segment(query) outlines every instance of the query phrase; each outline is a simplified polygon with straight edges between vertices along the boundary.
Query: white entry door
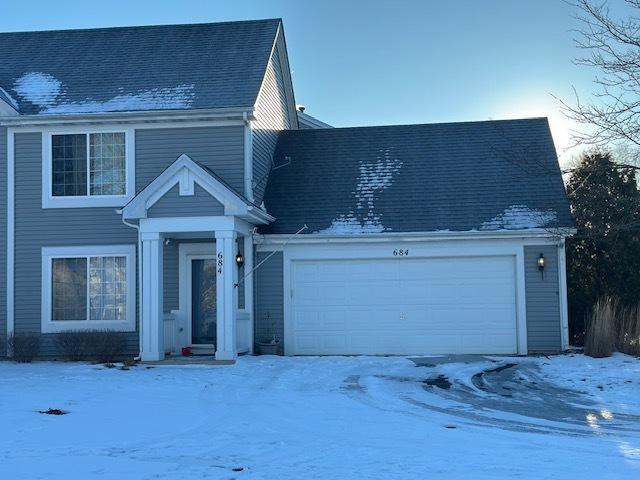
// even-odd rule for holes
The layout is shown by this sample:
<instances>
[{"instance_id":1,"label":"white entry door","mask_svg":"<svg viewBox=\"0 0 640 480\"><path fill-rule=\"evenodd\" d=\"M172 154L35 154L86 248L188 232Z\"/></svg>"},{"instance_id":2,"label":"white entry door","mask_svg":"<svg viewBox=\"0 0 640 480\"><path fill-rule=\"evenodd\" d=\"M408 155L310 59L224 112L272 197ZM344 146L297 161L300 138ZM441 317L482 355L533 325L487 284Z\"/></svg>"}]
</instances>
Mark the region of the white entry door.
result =
<instances>
[{"instance_id":1,"label":"white entry door","mask_svg":"<svg viewBox=\"0 0 640 480\"><path fill-rule=\"evenodd\" d=\"M326 354L450 354L471 353L512 354L517 352L515 256L492 256L488 257L462 257L419 259L387 259L292 261L291 282L291 312L288 327L288 353L301 355Z\"/></svg>"}]
</instances>

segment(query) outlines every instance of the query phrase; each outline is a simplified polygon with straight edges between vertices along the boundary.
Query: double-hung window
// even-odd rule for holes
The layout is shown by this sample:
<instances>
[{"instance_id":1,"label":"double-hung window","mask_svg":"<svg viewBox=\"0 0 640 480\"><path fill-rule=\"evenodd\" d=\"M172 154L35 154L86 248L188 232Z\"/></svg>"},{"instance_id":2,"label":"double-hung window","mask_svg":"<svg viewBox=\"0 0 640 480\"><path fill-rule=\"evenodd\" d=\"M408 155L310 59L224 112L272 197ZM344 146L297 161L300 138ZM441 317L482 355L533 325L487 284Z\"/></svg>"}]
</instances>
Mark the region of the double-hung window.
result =
<instances>
[{"instance_id":1,"label":"double-hung window","mask_svg":"<svg viewBox=\"0 0 640 480\"><path fill-rule=\"evenodd\" d=\"M43 291L42 332L55 332L84 329L135 331L135 246L118 245L95 247L44 247L42 253Z\"/></svg>"},{"instance_id":2,"label":"double-hung window","mask_svg":"<svg viewBox=\"0 0 640 480\"><path fill-rule=\"evenodd\" d=\"M43 208L97 206L123 206L133 196L133 161L132 132L115 130L92 132L50 132L44 136L46 140L43 170Z\"/></svg>"}]
</instances>

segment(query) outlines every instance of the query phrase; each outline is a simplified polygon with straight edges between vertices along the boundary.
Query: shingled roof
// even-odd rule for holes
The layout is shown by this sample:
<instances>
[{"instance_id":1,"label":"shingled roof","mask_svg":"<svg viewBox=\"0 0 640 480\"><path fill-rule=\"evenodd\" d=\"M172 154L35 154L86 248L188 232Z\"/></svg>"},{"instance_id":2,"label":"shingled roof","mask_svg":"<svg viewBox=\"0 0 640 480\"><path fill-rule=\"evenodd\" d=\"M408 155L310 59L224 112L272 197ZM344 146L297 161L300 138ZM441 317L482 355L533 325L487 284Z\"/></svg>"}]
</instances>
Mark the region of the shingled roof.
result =
<instances>
[{"instance_id":1,"label":"shingled roof","mask_svg":"<svg viewBox=\"0 0 640 480\"><path fill-rule=\"evenodd\" d=\"M203 24L177 25L9 33L0 33L0 85L17 103L21 114L61 114L132 111L239 107L252 107L255 103L280 23L279 19Z\"/></svg>"},{"instance_id":2,"label":"shingled roof","mask_svg":"<svg viewBox=\"0 0 640 480\"><path fill-rule=\"evenodd\" d=\"M574 227L548 123L545 118L518 120L282 131L275 154L275 165L283 165L272 172L264 200L269 213L277 218L276 222L262 229L264 233L294 233L305 223L309 227L305 233L343 234L388 232L410 232L524 230L535 228Z\"/></svg>"}]
</instances>

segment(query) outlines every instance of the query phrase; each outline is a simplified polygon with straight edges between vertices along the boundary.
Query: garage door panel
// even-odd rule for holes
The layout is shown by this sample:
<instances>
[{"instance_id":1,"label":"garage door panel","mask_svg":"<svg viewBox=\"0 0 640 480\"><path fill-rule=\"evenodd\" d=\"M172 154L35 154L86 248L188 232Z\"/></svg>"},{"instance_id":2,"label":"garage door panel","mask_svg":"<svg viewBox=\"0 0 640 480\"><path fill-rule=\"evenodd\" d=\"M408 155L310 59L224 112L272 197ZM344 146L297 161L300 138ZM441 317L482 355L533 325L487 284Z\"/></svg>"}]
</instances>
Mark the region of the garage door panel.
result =
<instances>
[{"instance_id":1,"label":"garage door panel","mask_svg":"<svg viewBox=\"0 0 640 480\"><path fill-rule=\"evenodd\" d=\"M294 291L290 330L294 354L418 354L441 353L517 353L517 339L515 300L515 270L514 257L466 257L433 259L326 260L293 262L292 287Z\"/></svg>"},{"instance_id":2,"label":"garage door panel","mask_svg":"<svg viewBox=\"0 0 640 480\"><path fill-rule=\"evenodd\" d=\"M352 302L350 305L376 305L385 306L398 297L399 288L391 283L391 285L382 281L375 281L373 282L351 283L341 287L347 292L349 297Z\"/></svg>"}]
</instances>

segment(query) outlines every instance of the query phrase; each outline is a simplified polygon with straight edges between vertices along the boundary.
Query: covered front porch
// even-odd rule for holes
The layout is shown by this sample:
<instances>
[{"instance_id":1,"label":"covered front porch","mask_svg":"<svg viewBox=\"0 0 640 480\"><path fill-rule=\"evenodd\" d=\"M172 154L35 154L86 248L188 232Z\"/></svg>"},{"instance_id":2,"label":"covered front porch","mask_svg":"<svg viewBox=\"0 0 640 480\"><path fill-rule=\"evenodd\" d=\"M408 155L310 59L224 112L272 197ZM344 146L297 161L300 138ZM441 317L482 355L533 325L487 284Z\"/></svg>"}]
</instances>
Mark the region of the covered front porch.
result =
<instances>
[{"instance_id":1,"label":"covered front porch","mask_svg":"<svg viewBox=\"0 0 640 480\"><path fill-rule=\"evenodd\" d=\"M215 360L234 360L238 353L251 352L253 342L253 282L251 272L253 265L253 242L251 234L252 226L245 221L232 217L190 217L187 222L184 218L141 219L140 223L141 257L142 261L140 333L141 337L141 357L144 362L162 360L166 354L179 355L185 346L194 353L215 354ZM242 257L242 266L236 259Z\"/></svg>"},{"instance_id":2,"label":"covered front porch","mask_svg":"<svg viewBox=\"0 0 640 480\"><path fill-rule=\"evenodd\" d=\"M182 155L121 210L123 222L138 230L138 279L140 354L142 361L160 361L168 354L180 355L184 347L195 353L214 354L217 361L233 361L239 353L251 352L253 347L253 231L256 225L267 223L274 219L225 184L211 171L202 167L186 155Z\"/></svg>"}]
</instances>

